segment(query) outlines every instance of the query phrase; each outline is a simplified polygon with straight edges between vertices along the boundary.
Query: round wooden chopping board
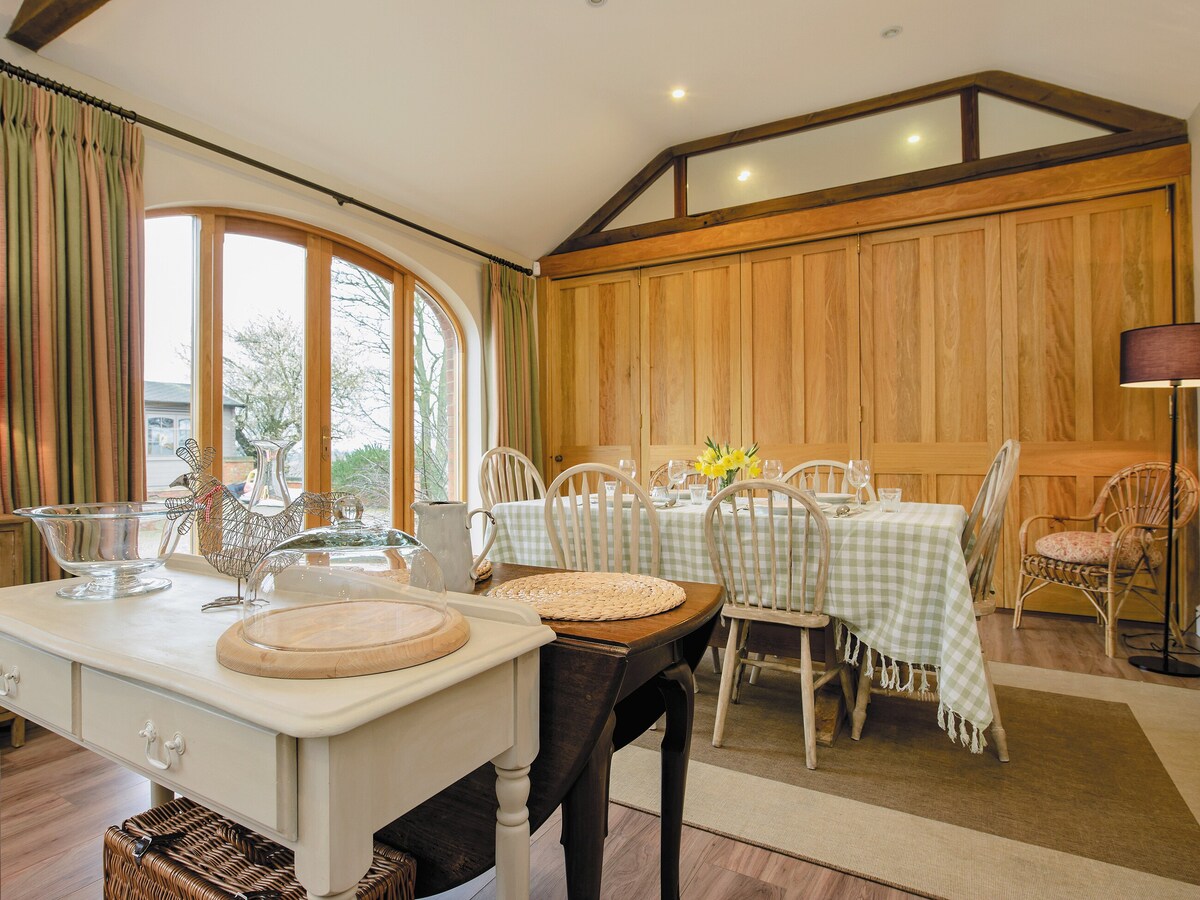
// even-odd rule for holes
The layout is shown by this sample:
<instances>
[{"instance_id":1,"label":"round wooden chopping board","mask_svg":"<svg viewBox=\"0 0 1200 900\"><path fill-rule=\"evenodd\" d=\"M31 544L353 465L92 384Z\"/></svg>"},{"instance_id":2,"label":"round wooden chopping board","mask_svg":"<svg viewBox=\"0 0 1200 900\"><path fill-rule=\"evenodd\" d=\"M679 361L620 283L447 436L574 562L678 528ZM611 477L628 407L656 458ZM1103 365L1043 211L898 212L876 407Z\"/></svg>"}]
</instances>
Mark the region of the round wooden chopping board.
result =
<instances>
[{"instance_id":1,"label":"round wooden chopping board","mask_svg":"<svg viewBox=\"0 0 1200 900\"><path fill-rule=\"evenodd\" d=\"M242 621L234 624L222 634L217 643L217 659L224 667L247 674L280 678L313 679L345 677L398 670L443 657L463 646L469 638L469 623L453 608L442 610L411 602L383 600L356 600L301 606L267 612L253 622L254 643L246 638Z\"/></svg>"}]
</instances>

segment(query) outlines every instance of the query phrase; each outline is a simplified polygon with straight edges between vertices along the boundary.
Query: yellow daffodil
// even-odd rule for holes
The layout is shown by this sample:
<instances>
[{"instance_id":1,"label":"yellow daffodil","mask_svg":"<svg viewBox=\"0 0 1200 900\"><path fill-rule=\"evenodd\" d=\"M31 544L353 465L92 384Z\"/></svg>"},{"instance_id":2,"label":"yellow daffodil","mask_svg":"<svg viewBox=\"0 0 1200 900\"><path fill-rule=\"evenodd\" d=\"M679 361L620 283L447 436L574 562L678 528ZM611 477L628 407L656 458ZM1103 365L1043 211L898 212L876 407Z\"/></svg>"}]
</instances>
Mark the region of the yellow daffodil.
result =
<instances>
[{"instance_id":1,"label":"yellow daffodil","mask_svg":"<svg viewBox=\"0 0 1200 900\"><path fill-rule=\"evenodd\" d=\"M700 457L701 461L710 464L716 463L718 459L718 455L716 451L710 447L706 449Z\"/></svg>"},{"instance_id":2,"label":"yellow daffodil","mask_svg":"<svg viewBox=\"0 0 1200 900\"><path fill-rule=\"evenodd\" d=\"M748 471L751 478L757 478L761 476L762 470L761 465L755 463L749 467Z\"/></svg>"},{"instance_id":3,"label":"yellow daffodil","mask_svg":"<svg viewBox=\"0 0 1200 900\"><path fill-rule=\"evenodd\" d=\"M726 458L730 460L732 465L739 468L747 462L747 456L743 448L737 448L730 453Z\"/></svg>"}]
</instances>

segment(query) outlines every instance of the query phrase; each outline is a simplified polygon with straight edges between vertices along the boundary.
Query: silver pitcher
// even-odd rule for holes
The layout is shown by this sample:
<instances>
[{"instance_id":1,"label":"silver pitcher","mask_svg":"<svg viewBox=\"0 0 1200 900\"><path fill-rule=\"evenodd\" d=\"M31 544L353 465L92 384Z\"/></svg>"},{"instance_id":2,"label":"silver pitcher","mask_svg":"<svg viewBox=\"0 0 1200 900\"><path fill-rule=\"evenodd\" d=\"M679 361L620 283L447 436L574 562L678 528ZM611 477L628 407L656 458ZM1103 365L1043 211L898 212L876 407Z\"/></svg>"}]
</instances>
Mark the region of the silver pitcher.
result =
<instances>
[{"instance_id":1,"label":"silver pitcher","mask_svg":"<svg viewBox=\"0 0 1200 900\"><path fill-rule=\"evenodd\" d=\"M446 590L470 594L474 589L477 570L496 537L495 519L490 512L481 508L468 512L465 503L454 501L423 501L412 504L416 521L416 537L433 553L441 567ZM472 557L471 521L476 514L483 514L491 524L485 535L483 549L477 557Z\"/></svg>"}]
</instances>

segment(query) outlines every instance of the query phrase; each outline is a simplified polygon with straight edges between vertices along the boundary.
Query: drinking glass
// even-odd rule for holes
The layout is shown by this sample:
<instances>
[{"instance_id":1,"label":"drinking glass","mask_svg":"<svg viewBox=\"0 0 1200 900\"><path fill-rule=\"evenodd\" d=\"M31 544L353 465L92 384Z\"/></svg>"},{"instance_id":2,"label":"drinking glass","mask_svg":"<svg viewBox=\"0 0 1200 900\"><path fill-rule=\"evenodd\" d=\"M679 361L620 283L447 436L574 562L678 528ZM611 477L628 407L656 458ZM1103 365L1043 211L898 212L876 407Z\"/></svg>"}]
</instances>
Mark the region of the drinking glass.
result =
<instances>
[{"instance_id":1,"label":"drinking glass","mask_svg":"<svg viewBox=\"0 0 1200 900\"><path fill-rule=\"evenodd\" d=\"M669 483L674 490L678 492L684 483L689 473L694 467L691 460L683 459L671 459L668 464L667 474Z\"/></svg>"},{"instance_id":2,"label":"drinking glass","mask_svg":"<svg viewBox=\"0 0 1200 900\"><path fill-rule=\"evenodd\" d=\"M607 502L611 504L614 500L617 483L614 481L604 481L604 488Z\"/></svg>"},{"instance_id":3,"label":"drinking glass","mask_svg":"<svg viewBox=\"0 0 1200 900\"><path fill-rule=\"evenodd\" d=\"M880 488L878 491L881 511L886 513L897 512L900 510L901 497L902 492L900 488Z\"/></svg>"},{"instance_id":4,"label":"drinking glass","mask_svg":"<svg viewBox=\"0 0 1200 900\"><path fill-rule=\"evenodd\" d=\"M851 486L855 488L856 500L856 506L862 507L861 490L870 483L871 467L869 460L863 459L849 460L847 480Z\"/></svg>"},{"instance_id":5,"label":"drinking glass","mask_svg":"<svg viewBox=\"0 0 1200 900\"><path fill-rule=\"evenodd\" d=\"M761 467L761 475L763 479L770 480L779 480L782 476L783 472L782 461L775 459L762 460Z\"/></svg>"},{"instance_id":6,"label":"drinking glass","mask_svg":"<svg viewBox=\"0 0 1200 900\"><path fill-rule=\"evenodd\" d=\"M618 465L618 469L629 478L636 481L636 464L635 460L629 459L620 459Z\"/></svg>"},{"instance_id":7,"label":"drinking glass","mask_svg":"<svg viewBox=\"0 0 1200 900\"><path fill-rule=\"evenodd\" d=\"M707 484L690 484L688 489L692 505L703 505L707 503L708 497L708 488Z\"/></svg>"}]
</instances>

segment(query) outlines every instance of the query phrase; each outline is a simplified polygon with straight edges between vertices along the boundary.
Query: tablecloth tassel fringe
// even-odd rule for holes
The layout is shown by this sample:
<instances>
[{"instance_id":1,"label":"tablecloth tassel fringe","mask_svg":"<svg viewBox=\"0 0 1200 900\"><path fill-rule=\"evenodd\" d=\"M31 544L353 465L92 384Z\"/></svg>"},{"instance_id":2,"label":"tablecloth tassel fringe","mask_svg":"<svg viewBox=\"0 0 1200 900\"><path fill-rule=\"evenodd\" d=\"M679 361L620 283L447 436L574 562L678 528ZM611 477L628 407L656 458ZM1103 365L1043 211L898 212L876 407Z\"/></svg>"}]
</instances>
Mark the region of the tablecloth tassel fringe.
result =
<instances>
[{"instance_id":1,"label":"tablecloth tassel fringe","mask_svg":"<svg viewBox=\"0 0 1200 900\"><path fill-rule=\"evenodd\" d=\"M971 723L971 740L970 749L973 754L980 754L987 745L985 734L975 723Z\"/></svg>"},{"instance_id":2,"label":"tablecloth tassel fringe","mask_svg":"<svg viewBox=\"0 0 1200 900\"><path fill-rule=\"evenodd\" d=\"M835 642L835 649L840 650L842 649L844 640L845 628L843 624L839 621L837 621L834 628Z\"/></svg>"},{"instance_id":3,"label":"tablecloth tassel fringe","mask_svg":"<svg viewBox=\"0 0 1200 900\"><path fill-rule=\"evenodd\" d=\"M947 726L946 717L948 711L944 703L939 700L938 706L937 719L939 727L943 730L948 730ZM953 725L952 722L953 716L950 712L951 722L950 728L952 729Z\"/></svg>"},{"instance_id":4,"label":"tablecloth tassel fringe","mask_svg":"<svg viewBox=\"0 0 1200 900\"><path fill-rule=\"evenodd\" d=\"M960 716L959 719L959 743L965 747L969 745L969 738L966 719Z\"/></svg>"},{"instance_id":5,"label":"tablecloth tassel fringe","mask_svg":"<svg viewBox=\"0 0 1200 900\"><path fill-rule=\"evenodd\" d=\"M928 677L928 670L923 664L920 669L921 673L921 678L919 690L922 694L926 694L929 692L930 688Z\"/></svg>"},{"instance_id":6,"label":"tablecloth tassel fringe","mask_svg":"<svg viewBox=\"0 0 1200 900\"><path fill-rule=\"evenodd\" d=\"M855 635L847 629L845 633L845 642L842 657L845 662L857 666L859 662L860 653L863 647L862 641ZM868 651L866 662L867 668L867 676L871 675L873 671L871 667L871 655ZM839 624L839 630L843 627Z\"/></svg>"},{"instance_id":7,"label":"tablecloth tassel fringe","mask_svg":"<svg viewBox=\"0 0 1200 900\"><path fill-rule=\"evenodd\" d=\"M912 692L914 687L915 673L915 665L909 662L908 667L909 671L908 675L908 679L902 690L906 692Z\"/></svg>"}]
</instances>

